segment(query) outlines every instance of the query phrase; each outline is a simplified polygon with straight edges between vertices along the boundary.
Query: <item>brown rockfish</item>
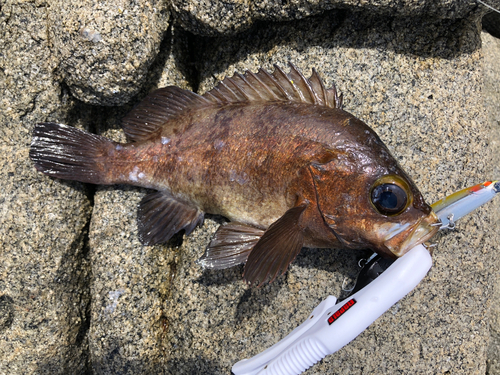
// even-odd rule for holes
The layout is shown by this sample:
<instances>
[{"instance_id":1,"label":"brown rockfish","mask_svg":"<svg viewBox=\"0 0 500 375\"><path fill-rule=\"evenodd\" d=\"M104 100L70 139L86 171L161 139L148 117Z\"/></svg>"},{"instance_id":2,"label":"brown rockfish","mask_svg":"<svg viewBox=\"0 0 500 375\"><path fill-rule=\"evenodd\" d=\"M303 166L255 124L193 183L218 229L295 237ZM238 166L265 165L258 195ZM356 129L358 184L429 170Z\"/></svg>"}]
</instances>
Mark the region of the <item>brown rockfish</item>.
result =
<instances>
[{"instance_id":1,"label":"brown rockfish","mask_svg":"<svg viewBox=\"0 0 500 375\"><path fill-rule=\"evenodd\" d=\"M188 234L203 221L204 213L219 214L231 220L219 228L200 261L204 267L219 269L245 263L244 277L247 282L261 284L274 279L285 271L303 247L360 249L369 248L387 257L398 257L435 234L437 218L412 181L400 167L375 132L364 123L342 109L342 98L334 87L326 89L315 70L308 80L292 65L289 75L276 66L273 74L261 69L258 73L247 72L226 78L203 96L175 87L166 87L151 93L123 119L123 129L131 143L122 144L69 126L53 123L38 123L34 130L30 153L36 169L50 176L95 184L129 184L157 190L144 197L139 206L138 225L140 238L143 244L164 243L181 230Z\"/></svg>"}]
</instances>

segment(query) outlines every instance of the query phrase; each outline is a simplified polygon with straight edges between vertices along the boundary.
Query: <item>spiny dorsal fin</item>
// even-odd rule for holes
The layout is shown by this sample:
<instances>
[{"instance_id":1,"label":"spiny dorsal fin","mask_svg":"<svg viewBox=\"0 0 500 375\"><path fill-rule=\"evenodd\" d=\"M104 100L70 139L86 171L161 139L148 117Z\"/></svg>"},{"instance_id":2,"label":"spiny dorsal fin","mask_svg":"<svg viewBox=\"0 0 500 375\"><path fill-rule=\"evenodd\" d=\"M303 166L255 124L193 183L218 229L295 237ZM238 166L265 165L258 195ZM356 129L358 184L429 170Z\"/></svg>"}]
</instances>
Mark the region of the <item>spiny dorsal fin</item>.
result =
<instances>
[{"instance_id":1,"label":"spiny dorsal fin","mask_svg":"<svg viewBox=\"0 0 500 375\"><path fill-rule=\"evenodd\" d=\"M330 89L326 89L323 83L314 69L310 78L308 79L290 63L290 73L286 74L283 70L274 64L275 72L269 73L262 68L256 73L247 70L244 75L236 73L231 77L227 77L214 88L203 95L203 97L214 103L258 102L269 101L290 101L321 105L333 108L342 108L342 94L338 95L337 91L334 85Z\"/></svg>"},{"instance_id":2,"label":"spiny dorsal fin","mask_svg":"<svg viewBox=\"0 0 500 375\"><path fill-rule=\"evenodd\" d=\"M159 132L169 121L187 109L193 110L213 105L220 105L245 102L255 102L288 101L313 104L342 109L342 95L338 95L334 84L331 89L326 89L314 68L311 76L308 80L290 63L290 71L288 75L276 65L273 74L261 69L256 73L247 70L244 74L235 73L232 77L227 77L215 87L201 96L195 93L173 86L162 88L151 93L122 120L122 128L130 141L143 141L149 139Z\"/></svg>"}]
</instances>

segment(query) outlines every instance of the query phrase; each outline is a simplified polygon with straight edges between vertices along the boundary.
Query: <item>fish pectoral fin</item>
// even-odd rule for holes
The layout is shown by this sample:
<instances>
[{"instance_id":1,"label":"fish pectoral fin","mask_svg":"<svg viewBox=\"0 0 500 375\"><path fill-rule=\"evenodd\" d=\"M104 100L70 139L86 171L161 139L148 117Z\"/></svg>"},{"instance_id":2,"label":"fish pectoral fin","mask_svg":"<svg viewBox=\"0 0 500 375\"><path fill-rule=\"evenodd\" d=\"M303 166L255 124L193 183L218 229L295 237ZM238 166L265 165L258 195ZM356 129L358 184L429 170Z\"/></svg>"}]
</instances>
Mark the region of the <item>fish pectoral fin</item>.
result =
<instances>
[{"instance_id":1,"label":"fish pectoral fin","mask_svg":"<svg viewBox=\"0 0 500 375\"><path fill-rule=\"evenodd\" d=\"M205 254L197 261L203 268L218 269L224 269L235 266L239 264L245 263L252 249L264 234L264 230L251 226L235 222L230 222L220 226L206 249Z\"/></svg>"},{"instance_id":2,"label":"fish pectoral fin","mask_svg":"<svg viewBox=\"0 0 500 375\"><path fill-rule=\"evenodd\" d=\"M138 221L139 239L145 245L152 245L166 242L177 232L184 230L186 234L190 234L195 227L203 223L204 213L198 209L180 201L161 191L157 191L146 195L140 202L137 221Z\"/></svg>"},{"instance_id":3,"label":"fish pectoral fin","mask_svg":"<svg viewBox=\"0 0 500 375\"><path fill-rule=\"evenodd\" d=\"M279 275L283 274L302 248L304 239L303 236L304 229L300 226L301 216L309 204L307 201L301 204L290 209L267 229L262 237L257 243L250 253L248 257L244 272L244 279L251 285L255 283L259 286L267 282L272 282Z\"/></svg>"}]
</instances>

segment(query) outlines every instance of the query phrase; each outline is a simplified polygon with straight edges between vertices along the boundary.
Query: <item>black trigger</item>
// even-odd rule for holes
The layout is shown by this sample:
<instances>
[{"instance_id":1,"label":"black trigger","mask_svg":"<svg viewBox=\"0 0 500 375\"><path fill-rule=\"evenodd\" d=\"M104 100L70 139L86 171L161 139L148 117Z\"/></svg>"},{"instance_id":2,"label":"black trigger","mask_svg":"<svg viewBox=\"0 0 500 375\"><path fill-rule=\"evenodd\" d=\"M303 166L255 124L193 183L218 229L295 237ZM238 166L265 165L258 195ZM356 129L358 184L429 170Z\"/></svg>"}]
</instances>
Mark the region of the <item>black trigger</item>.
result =
<instances>
[{"instance_id":1,"label":"black trigger","mask_svg":"<svg viewBox=\"0 0 500 375\"><path fill-rule=\"evenodd\" d=\"M359 274L354 288L345 299L354 294L372 282L394 263L395 260L381 257L380 255L377 255L367 263L362 269Z\"/></svg>"}]
</instances>

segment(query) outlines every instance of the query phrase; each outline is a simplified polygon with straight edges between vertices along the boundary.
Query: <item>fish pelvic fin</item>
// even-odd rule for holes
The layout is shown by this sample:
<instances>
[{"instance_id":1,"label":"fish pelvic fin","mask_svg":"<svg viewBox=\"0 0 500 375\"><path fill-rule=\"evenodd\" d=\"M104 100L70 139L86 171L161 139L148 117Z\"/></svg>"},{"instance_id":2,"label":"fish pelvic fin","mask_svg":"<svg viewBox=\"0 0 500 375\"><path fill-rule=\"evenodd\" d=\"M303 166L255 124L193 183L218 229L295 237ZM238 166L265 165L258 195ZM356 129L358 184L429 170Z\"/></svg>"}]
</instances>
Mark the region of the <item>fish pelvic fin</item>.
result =
<instances>
[{"instance_id":1,"label":"fish pelvic fin","mask_svg":"<svg viewBox=\"0 0 500 375\"><path fill-rule=\"evenodd\" d=\"M50 122L37 124L33 130L31 146L29 155L37 170L51 177L66 179L95 184L109 184L114 183L108 179L108 154L119 144L104 137L69 126Z\"/></svg>"},{"instance_id":2,"label":"fish pelvic fin","mask_svg":"<svg viewBox=\"0 0 500 375\"><path fill-rule=\"evenodd\" d=\"M235 266L239 264L245 263L249 255L253 248L264 234L264 230L248 225L235 222L230 222L220 226L206 249L205 254L197 261L203 268L216 269L224 269Z\"/></svg>"},{"instance_id":3,"label":"fish pelvic fin","mask_svg":"<svg viewBox=\"0 0 500 375\"><path fill-rule=\"evenodd\" d=\"M152 245L166 242L175 234L184 229L186 235L191 233L195 227L202 224L204 219L204 213L199 209L172 197L168 193L160 191L156 191L145 196L140 203L138 213L138 224L139 238L142 244L147 245Z\"/></svg>"},{"instance_id":4,"label":"fish pelvic fin","mask_svg":"<svg viewBox=\"0 0 500 375\"><path fill-rule=\"evenodd\" d=\"M267 282L272 282L278 276L284 273L287 269L289 265L296 257L302 248L304 240L304 229L300 223L302 215L310 203L306 201L286 211L284 215L275 222L269 226L262 237L257 243L248 256L243 275L245 280L251 285L256 284L260 286Z\"/></svg>"},{"instance_id":5,"label":"fish pelvic fin","mask_svg":"<svg viewBox=\"0 0 500 375\"><path fill-rule=\"evenodd\" d=\"M334 84L330 89L326 89L317 72L313 69L312 74L310 78L306 78L293 64L289 63L291 73L287 74L278 66L274 65L275 71L272 74L261 68L256 74L248 70L243 74L236 73L231 77L227 77L214 88L203 95L203 97L215 104L224 104L242 102L251 102L284 101L306 103L342 109L343 101L342 93L339 95Z\"/></svg>"}]
</instances>

